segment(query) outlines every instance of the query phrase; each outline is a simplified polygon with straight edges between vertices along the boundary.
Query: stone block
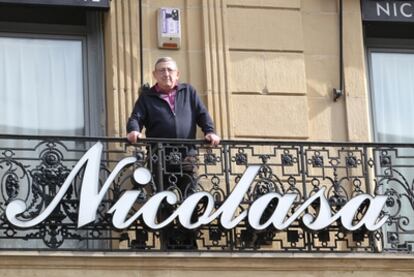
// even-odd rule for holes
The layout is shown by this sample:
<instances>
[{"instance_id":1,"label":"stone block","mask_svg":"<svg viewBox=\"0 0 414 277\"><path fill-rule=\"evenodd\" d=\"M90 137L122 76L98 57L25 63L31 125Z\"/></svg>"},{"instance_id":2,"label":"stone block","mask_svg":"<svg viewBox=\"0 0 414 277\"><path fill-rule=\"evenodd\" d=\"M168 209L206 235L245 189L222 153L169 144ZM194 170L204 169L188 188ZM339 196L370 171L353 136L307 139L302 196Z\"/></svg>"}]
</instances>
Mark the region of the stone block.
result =
<instances>
[{"instance_id":1,"label":"stone block","mask_svg":"<svg viewBox=\"0 0 414 277\"><path fill-rule=\"evenodd\" d=\"M354 142L363 142L370 141L371 137L370 130L371 130L370 126L368 102L366 98L362 97L353 97L347 96L346 99L347 112L348 130L348 140Z\"/></svg>"},{"instance_id":2,"label":"stone block","mask_svg":"<svg viewBox=\"0 0 414 277\"><path fill-rule=\"evenodd\" d=\"M187 18L185 24L182 24L182 43L188 44L188 48L190 51L195 50L200 50L204 48L203 39L203 15L201 7L189 7L180 12Z\"/></svg>"},{"instance_id":3,"label":"stone block","mask_svg":"<svg viewBox=\"0 0 414 277\"><path fill-rule=\"evenodd\" d=\"M304 39L305 53L310 54L314 54L335 55L339 55L339 19L337 14L330 13L324 14L313 14L303 13L303 29Z\"/></svg>"},{"instance_id":4,"label":"stone block","mask_svg":"<svg viewBox=\"0 0 414 277\"><path fill-rule=\"evenodd\" d=\"M346 117L345 106L343 101L333 102L331 98L308 98L309 112L309 139L313 141L346 141L347 139Z\"/></svg>"},{"instance_id":5,"label":"stone block","mask_svg":"<svg viewBox=\"0 0 414 277\"><path fill-rule=\"evenodd\" d=\"M206 85L205 66L204 53L200 51L196 51L187 53L188 68L186 68L186 78L181 78L185 76L180 76L180 81L190 83L195 87L200 95L204 95L204 91L206 90Z\"/></svg>"},{"instance_id":6,"label":"stone block","mask_svg":"<svg viewBox=\"0 0 414 277\"><path fill-rule=\"evenodd\" d=\"M287 93L298 93L302 94L306 93L306 79L304 57L303 53L264 53L264 61L266 77L266 85L270 93L276 92Z\"/></svg>"},{"instance_id":7,"label":"stone block","mask_svg":"<svg viewBox=\"0 0 414 277\"><path fill-rule=\"evenodd\" d=\"M264 58L262 53L238 52L230 52L230 68L229 72L230 76L230 90L233 92L252 92L261 93L266 86L265 73Z\"/></svg>"},{"instance_id":8,"label":"stone block","mask_svg":"<svg viewBox=\"0 0 414 277\"><path fill-rule=\"evenodd\" d=\"M304 55L300 53L274 53L246 52L232 51L230 54L230 90L233 92L265 93L264 94L285 93L306 94L306 80Z\"/></svg>"},{"instance_id":9,"label":"stone block","mask_svg":"<svg viewBox=\"0 0 414 277\"><path fill-rule=\"evenodd\" d=\"M333 88L339 88L339 56L321 55L305 55L305 59L307 83L307 92L309 96L314 97L323 97L327 98L332 99L332 92Z\"/></svg>"},{"instance_id":10,"label":"stone block","mask_svg":"<svg viewBox=\"0 0 414 277\"><path fill-rule=\"evenodd\" d=\"M305 12L311 12L320 13L333 12L337 13L338 9L338 1L326 0L307 0L301 2L301 10Z\"/></svg>"},{"instance_id":11,"label":"stone block","mask_svg":"<svg viewBox=\"0 0 414 277\"><path fill-rule=\"evenodd\" d=\"M229 48L238 49L284 50L293 51L299 51L303 50L302 20L300 10L270 9L259 9L239 8L235 7L227 9L227 24L228 30L227 43Z\"/></svg>"},{"instance_id":12,"label":"stone block","mask_svg":"<svg viewBox=\"0 0 414 277\"><path fill-rule=\"evenodd\" d=\"M262 96L248 95L232 95L233 132L237 138L288 138L290 139L307 138L309 134L308 125L308 109L307 98L304 96L280 96L266 95Z\"/></svg>"}]
</instances>

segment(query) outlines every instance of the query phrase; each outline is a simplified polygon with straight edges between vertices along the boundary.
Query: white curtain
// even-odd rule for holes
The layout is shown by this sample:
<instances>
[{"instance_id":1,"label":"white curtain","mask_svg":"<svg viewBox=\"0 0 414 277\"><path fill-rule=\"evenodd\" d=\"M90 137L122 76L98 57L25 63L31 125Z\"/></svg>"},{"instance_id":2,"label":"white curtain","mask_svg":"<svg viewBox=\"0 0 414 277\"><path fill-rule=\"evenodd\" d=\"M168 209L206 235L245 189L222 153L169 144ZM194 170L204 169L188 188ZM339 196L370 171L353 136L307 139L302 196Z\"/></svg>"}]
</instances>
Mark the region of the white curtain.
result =
<instances>
[{"instance_id":1,"label":"white curtain","mask_svg":"<svg viewBox=\"0 0 414 277\"><path fill-rule=\"evenodd\" d=\"M83 75L82 56L82 40L41 39L6 37L0 37L0 133L24 134L61 135L84 135L85 124L84 115Z\"/></svg>"},{"instance_id":2,"label":"white curtain","mask_svg":"<svg viewBox=\"0 0 414 277\"><path fill-rule=\"evenodd\" d=\"M407 143L414 143L414 53L409 53L372 52L370 57L371 59L371 76L374 128L375 137L376 141L388 143L396 142ZM409 190L414 180L414 149L408 148L399 148L394 151L387 151L385 154L391 156L393 172L389 173L390 167L386 166L382 167L377 163L377 174L379 173L386 177L387 182L383 182L385 188L395 192L393 195L394 200L398 199L401 204L401 211L398 204L392 207L387 207L387 211L391 214L398 214L401 216L400 221L395 221L390 225L384 225L383 230L387 234L383 237L388 240L384 247L391 247L391 241L387 239L394 233L398 234L397 239L394 244L414 250L414 235L406 231L414 231L414 211L409 197L403 197L408 194L404 187ZM377 152L377 161L382 153Z\"/></svg>"},{"instance_id":3,"label":"white curtain","mask_svg":"<svg viewBox=\"0 0 414 277\"><path fill-rule=\"evenodd\" d=\"M70 39L54 39L11 37L0 36L0 133L5 134L51 135L85 135L85 130L82 40ZM13 149L15 161L22 161L28 170L32 170L41 163L39 156L43 148L34 151L33 147L40 141L10 140L1 140L0 145L1 152L8 148ZM44 247L42 240L32 240L28 242L9 240L2 240L0 244L5 248L32 247ZM71 241L66 243L61 247L85 248L88 243L84 242ZM18 196L30 194L29 184L22 182ZM80 154L72 151L63 154L65 160L77 160ZM75 149L82 149L85 147L73 141L66 141L65 147ZM5 176L9 167L0 167L0 176ZM2 193L0 197L0 203L6 203L8 199ZM17 235L24 235L32 231L19 231ZM62 163L70 168L74 162ZM5 211L0 207L0 213Z\"/></svg>"},{"instance_id":4,"label":"white curtain","mask_svg":"<svg viewBox=\"0 0 414 277\"><path fill-rule=\"evenodd\" d=\"M408 53L399 53L373 52L371 55L372 74L373 106L374 127L375 137L378 142L414 142L414 83L414 54Z\"/></svg>"}]
</instances>

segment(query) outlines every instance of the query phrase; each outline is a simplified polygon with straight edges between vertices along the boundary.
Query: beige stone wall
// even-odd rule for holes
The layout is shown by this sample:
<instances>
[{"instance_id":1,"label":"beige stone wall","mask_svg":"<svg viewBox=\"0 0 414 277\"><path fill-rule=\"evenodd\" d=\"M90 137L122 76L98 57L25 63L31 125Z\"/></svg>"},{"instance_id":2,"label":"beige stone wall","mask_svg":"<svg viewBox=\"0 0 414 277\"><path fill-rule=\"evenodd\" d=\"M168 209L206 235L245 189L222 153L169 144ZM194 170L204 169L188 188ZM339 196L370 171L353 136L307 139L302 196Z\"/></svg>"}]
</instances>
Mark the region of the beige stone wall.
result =
<instances>
[{"instance_id":1,"label":"beige stone wall","mask_svg":"<svg viewBox=\"0 0 414 277\"><path fill-rule=\"evenodd\" d=\"M344 40L344 70L346 96L333 103L332 90L339 87L339 14L338 1L327 0L165 0L143 0L143 52L144 81L153 84L151 71L155 60L160 56L171 56L179 62L182 80L193 84L206 103L216 124L218 132L225 138L248 139L300 139L330 141L369 141L369 126L363 42L359 0L344 1ZM112 0L110 12L105 17L106 58L107 74L108 136L124 136L126 120L138 95L140 80L138 0ZM180 7L182 19L182 47L178 50L165 50L157 48L156 10L161 7Z\"/></svg>"},{"instance_id":2,"label":"beige stone wall","mask_svg":"<svg viewBox=\"0 0 414 277\"><path fill-rule=\"evenodd\" d=\"M230 111L231 133L234 138L288 138L293 139L309 137L309 120L307 110L308 104L307 100L303 29L302 28L302 17L300 1L244 1L232 0L226 1L226 16L229 64L228 76L229 82L229 92L231 100Z\"/></svg>"},{"instance_id":3,"label":"beige stone wall","mask_svg":"<svg viewBox=\"0 0 414 277\"><path fill-rule=\"evenodd\" d=\"M335 255L276 254L272 255L262 254L251 255L247 254L222 254L218 253L205 255L179 253L175 254L133 254L111 253L103 254L81 253L31 253L21 254L0 252L0 277L16 277L83 276L107 277L111 276L164 277L202 276L245 277L257 276L306 277L334 276L347 277L354 276L381 277L385 276L400 277L413 276L414 272L413 258L409 256L395 255L386 256L376 255L353 255L349 254Z\"/></svg>"},{"instance_id":4,"label":"beige stone wall","mask_svg":"<svg viewBox=\"0 0 414 277\"><path fill-rule=\"evenodd\" d=\"M107 125L108 136L121 136L125 135L125 131L126 117L131 108L137 95L139 83L139 62L138 9L138 1L132 0L125 0L121 1L111 1L111 7L108 13L105 14L104 20L105 55L106 77Z\"/></svg>"},{"instance_id":5,"label":"beige stone wall","mask_svg":"<svg viewBox=\"0 0 414 277\"><path fill-rule=\"evenodd\" d=\"M346 106L346 123L349 141L367 141L371 140L370 130L371 126L369 116L369 105L367 85L367 70L365 62L365 51L363 39L363 33L361 21L361 13L359 1L354 0L352 1L344 1L344 42L345 46L344 55L344 59L346 94L345 100Z\"/></svg>"},{"instance_id":6,"label":"beige stone wall","mask_svg":"<svg viewBox=\"0 0 414 277\"><path fill-rule=\"evenodd\" d=\"M308 119L307 107L305 63L303 50L304 48L300 7L300 1L250 1L230 0L212 1L205 1L204 10L206 49L207 79L209 107L214 107L212 111L220 132L224 137L244 139L283 138L297 139L309 137Z\"/></svg>"},{"instance_id":7,"label":"beige stone wall","mask_svg":"<svg viewBox=\"0 0 414 277\"><path fill-rule=\"evenodd\" d=\"M309 112L310 140L343 141L347 140L345 109L343 98L333 103L332 89L339 88L339 13L338 1L313 0L309 1L302 1L303 19L303 29L305 40L305 51Z\"/></svg>"}]
</instances>

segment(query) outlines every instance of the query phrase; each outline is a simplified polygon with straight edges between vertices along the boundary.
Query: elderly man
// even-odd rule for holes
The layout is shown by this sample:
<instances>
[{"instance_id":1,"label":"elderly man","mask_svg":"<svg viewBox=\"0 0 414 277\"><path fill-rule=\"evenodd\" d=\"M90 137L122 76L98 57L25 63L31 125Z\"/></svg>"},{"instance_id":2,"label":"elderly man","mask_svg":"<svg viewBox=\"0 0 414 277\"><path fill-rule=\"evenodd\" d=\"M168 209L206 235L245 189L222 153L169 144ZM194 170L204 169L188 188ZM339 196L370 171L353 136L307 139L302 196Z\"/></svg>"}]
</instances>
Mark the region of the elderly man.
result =
<instances>
[{"instance_id":1,"label":"elderly man","mask_svg":"<svg viewBox=\"0 0 414 277\"><path fill-rule=\"evenodd\" d=\"M154 138L171 138L196 139L196 125L199 125L204 133L205 139L215 146L219 144L220 138L215 134L212 120L207 110L195 90L191 85L178 82L180 75L175 61L169 57L164 57L157 60L153 73L154 78L157 82L149 91L145 91L140 96L137 101L127 124L127 139L132 143L136 143L141 136L141 131L144 126L146 129L146 136Z\"/></svg>"},{"instance_id":2,"label":"elderly man","mask_svg":"<svg viewBox=\"0 0 414 277\"><path fill-rule=\"evenodd\" d=\"M206 108L192 86L188 84L178 82L180 75L175 61L169 57L164 57L157 60L153 73L156 83L153 87L142 92L135 105L127 124L127 139L132 143L136 143L141 137L141 131L145 126L147 138L163 138L196 139L196 126L198 125L204 133L204 137L213 146L217 146L220 142L220 137L215 134L213 122ZM181 163L167 162L161 169L159 164L153 163L153 173L155 182L159 189L177 190L183 197L195 187L195 149L190 146L184 148L180 147ZM176 225L163 232L161 239L165 247L169 249L196 249L196 232L185 230ZM165 204L159 217L166 218L171 212L172 208ZM171 148L165 150L164 154L167 158L171 153Z\"/></svg>"}]
</instances>

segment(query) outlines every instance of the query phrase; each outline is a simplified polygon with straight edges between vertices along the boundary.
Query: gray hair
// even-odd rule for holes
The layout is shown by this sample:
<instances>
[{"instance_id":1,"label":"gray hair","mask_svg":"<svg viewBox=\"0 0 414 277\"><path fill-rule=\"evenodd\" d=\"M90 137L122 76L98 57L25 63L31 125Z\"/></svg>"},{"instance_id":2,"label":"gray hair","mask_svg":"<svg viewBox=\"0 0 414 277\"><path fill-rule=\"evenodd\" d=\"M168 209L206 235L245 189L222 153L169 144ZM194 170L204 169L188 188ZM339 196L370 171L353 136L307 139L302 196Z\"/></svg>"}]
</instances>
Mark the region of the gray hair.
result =
<instances>
[{"instance_id":1,"label":"gray hair","mask_svg":"<svg viewBox=\"0 0 414 277\"><path fill-rule=\"evenodd\" d=\"M176 61L173 58L169 57L163 57L159 58L156 62L154 66L154 69L156 69L157 65L161 63L168 62L173 63L176 69L178 68L177 65Z\"/></svg>"}]
</instances>

